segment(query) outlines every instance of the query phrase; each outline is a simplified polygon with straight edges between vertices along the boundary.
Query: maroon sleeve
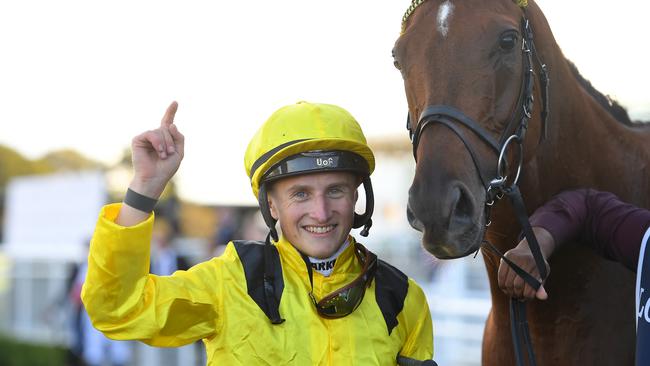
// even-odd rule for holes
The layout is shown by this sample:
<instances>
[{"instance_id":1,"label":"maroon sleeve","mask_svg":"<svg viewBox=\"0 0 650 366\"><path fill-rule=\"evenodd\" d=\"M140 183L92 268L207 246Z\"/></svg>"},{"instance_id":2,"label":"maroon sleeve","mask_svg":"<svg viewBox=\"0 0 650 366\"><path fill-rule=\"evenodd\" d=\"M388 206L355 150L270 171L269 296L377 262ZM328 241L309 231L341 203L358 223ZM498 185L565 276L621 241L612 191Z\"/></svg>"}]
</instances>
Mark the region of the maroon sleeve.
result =
<instances>
[{"instance_id":1,"label":"maroon sleeve","mask_svg":"<svg viewBox=\"0 0 650 366\"><path fill-rule=\"evenodd\" d=\"M568 241L579 241L590 246L605 257L619 262L630 269L636 271L641 241L645 232L650 225L650 211L621 201L618 197L611 193L598 191L590 189L580 189L560 193L544 205L536 210L530 219L531 225L542 227L549 231L557 244L562 244Z\"/></svg>"}]
</instances>

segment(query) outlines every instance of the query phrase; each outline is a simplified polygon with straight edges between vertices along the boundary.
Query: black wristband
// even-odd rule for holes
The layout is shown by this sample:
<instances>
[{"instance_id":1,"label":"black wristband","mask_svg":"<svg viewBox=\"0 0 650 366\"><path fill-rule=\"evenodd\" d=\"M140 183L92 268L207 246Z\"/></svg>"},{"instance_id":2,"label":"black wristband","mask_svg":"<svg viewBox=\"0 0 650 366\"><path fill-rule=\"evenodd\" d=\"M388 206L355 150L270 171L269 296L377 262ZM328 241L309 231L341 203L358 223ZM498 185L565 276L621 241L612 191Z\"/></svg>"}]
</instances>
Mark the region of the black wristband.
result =
<instances>
[{"instance_id":1,"label":"black wristband","mask_svg":"<svg viewBox=\"0 0 650 366\"><path fill-rule=\"evenodd\" d=\"M145 196L134 191L128 188L123 202L128 205L134 208L144 212L148 213L152 212L158 200Z\"/></svg>"}]
</instances>

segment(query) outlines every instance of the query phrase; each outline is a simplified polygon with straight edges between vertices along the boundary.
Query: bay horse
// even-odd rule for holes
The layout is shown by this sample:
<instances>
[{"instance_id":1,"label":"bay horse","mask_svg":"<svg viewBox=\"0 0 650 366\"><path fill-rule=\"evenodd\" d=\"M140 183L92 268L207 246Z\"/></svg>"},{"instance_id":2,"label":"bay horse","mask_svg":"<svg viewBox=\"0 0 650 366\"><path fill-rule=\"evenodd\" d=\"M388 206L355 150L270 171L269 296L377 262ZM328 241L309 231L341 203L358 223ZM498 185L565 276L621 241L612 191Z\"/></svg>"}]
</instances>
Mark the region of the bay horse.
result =
<instances>
[{"instance_id":1,"label":"bay horse","mask_svg":"<svg viewBox=\"0 0 650 366\"><path fill-rule=\"evenodd\" d=\"M413 136L416 171L409 193L408 214L410 224L422 233L422 246L438 258L447 259L462 257L478 251L485 238L503 253L517 245L520 228L509 201L499 200L487 211L486 204L492 200L485 181L508 174L511 182L521 158L521 175L517 181L528 214L556 194L567 189L586 187L613 192L623 200L650 209L650 124L633 123L623 108L597 91L563 55L540 8L531 0L414 0L403 19L403 28L393 50L395 65L402 73L409 110L408 128ZM526 304L531 337L538 365L632 365L634 361L635 329L634 274L620 265L604 259L582 245L565 245L550 258L551 273L544 284L550 297L545 301L531 301ZM490 251L482 250L490 285L492 305L483 333L482 365L515 365L507 298L497 286L497 271L500 258ZM502 142L518 128L508 122L525 116L527 131L521 142L523 152L508 148L504 160L510 168L497 168L498 154L487 140ZM534 37L534 47L523 42L529 29ZM541 76L546 71L550 82L545 88ZM422 129L422 113L429 123Z\"/></svg>"}]
</instances>

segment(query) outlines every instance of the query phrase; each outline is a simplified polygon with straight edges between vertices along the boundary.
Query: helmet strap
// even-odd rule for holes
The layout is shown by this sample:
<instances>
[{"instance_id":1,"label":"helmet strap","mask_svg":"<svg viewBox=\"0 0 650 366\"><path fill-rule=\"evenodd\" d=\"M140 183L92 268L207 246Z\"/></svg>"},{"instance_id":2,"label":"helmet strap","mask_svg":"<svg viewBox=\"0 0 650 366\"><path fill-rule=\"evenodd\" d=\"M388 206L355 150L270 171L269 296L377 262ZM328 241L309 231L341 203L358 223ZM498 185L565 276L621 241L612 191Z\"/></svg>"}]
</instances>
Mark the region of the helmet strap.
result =
<instances>
[{"instance_id":1,"label":"helmet strap","mask_svg":"<svg viewBox=\"0 0 650 366\"><path fill-rule=\"evenodd\" d=\"M268 202L267 189L267 183L262 183L259 188L258 195L258 200L260 208L260 211L265 222L270 231L269 235L270 235L273 241L277 242L279 237L275 226L277 221L273 218L271 214L270 209Z\"/></svg>"},{"instance_id":2,"label":"helmet strap","mask_svg":"<svg viewBox=\"0 0 650 366\"><path fill-rule=\"evenodd\" d=\"M357 214L355 211L354 217L353 228L364 227L360 234L360 235L365 237L368 236L370 227L372 226L372 222L371 217L373 213L374 207L374 196L371 181L369 176L365 176L363 180L363 185L365 190L366 202L366 206L364 214Z\"/></svg>"}]
</instances>

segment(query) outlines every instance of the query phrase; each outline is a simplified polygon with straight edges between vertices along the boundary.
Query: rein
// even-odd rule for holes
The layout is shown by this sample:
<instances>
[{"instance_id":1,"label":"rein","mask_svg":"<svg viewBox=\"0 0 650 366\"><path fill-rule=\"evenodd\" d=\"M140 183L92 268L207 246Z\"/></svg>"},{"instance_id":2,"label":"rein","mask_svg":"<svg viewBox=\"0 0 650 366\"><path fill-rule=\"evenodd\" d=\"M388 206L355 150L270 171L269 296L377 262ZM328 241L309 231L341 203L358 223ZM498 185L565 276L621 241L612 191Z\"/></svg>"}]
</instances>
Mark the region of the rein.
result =
<instances>
[{"instance_id":1,"label":"rein","mask_svg":"<svg viewBox=\"0 0 650 366\"><path fill-rule=\"evenodd\" d=\"M536 51L533 40L533 33L526 14L527 9L523 8L522 26L522 52L523 72L519 95L511 118L498 141L475 121L454 107L443 105L427 106L420 115L416 128L412 130L410 112L407 118L407 127L413 146L413 154L417 163L417 150L422 132L426 127L436 123L446 126L462 141L470 155L486 192L486 203L484 208L486 217L486 227L491 224L490 217L491 209L495 202L506 196L509 198L533 256L542 281L538 280L508 259L492 244L484 239L481 245L487 244L487 248L503 259L514 271L536 290L540 287L548 275L544 259L535 236L533 233L521 194L517 185L523 163L523 144L529 121L532 117L534 101L533 93L535 77L533 61L537 63L540 72L539 79L542 97L542 132L540 136L540 144L547 136L547 121L549 106L548 90L549 80L547 66L542 63ZM511 297L510 308L511 329L517 365L523 366L522 344L527 350L529 366L535 366L536 364L527 322L525 303ZM496 173L492 179L485 176L485 170L481 169L477 155L462 129L459 125L463 125L478 137L498 156ZM515 176L509 183L506 154L511 144L517 148L518 160Z\"/></svg>"}]
</instances>

